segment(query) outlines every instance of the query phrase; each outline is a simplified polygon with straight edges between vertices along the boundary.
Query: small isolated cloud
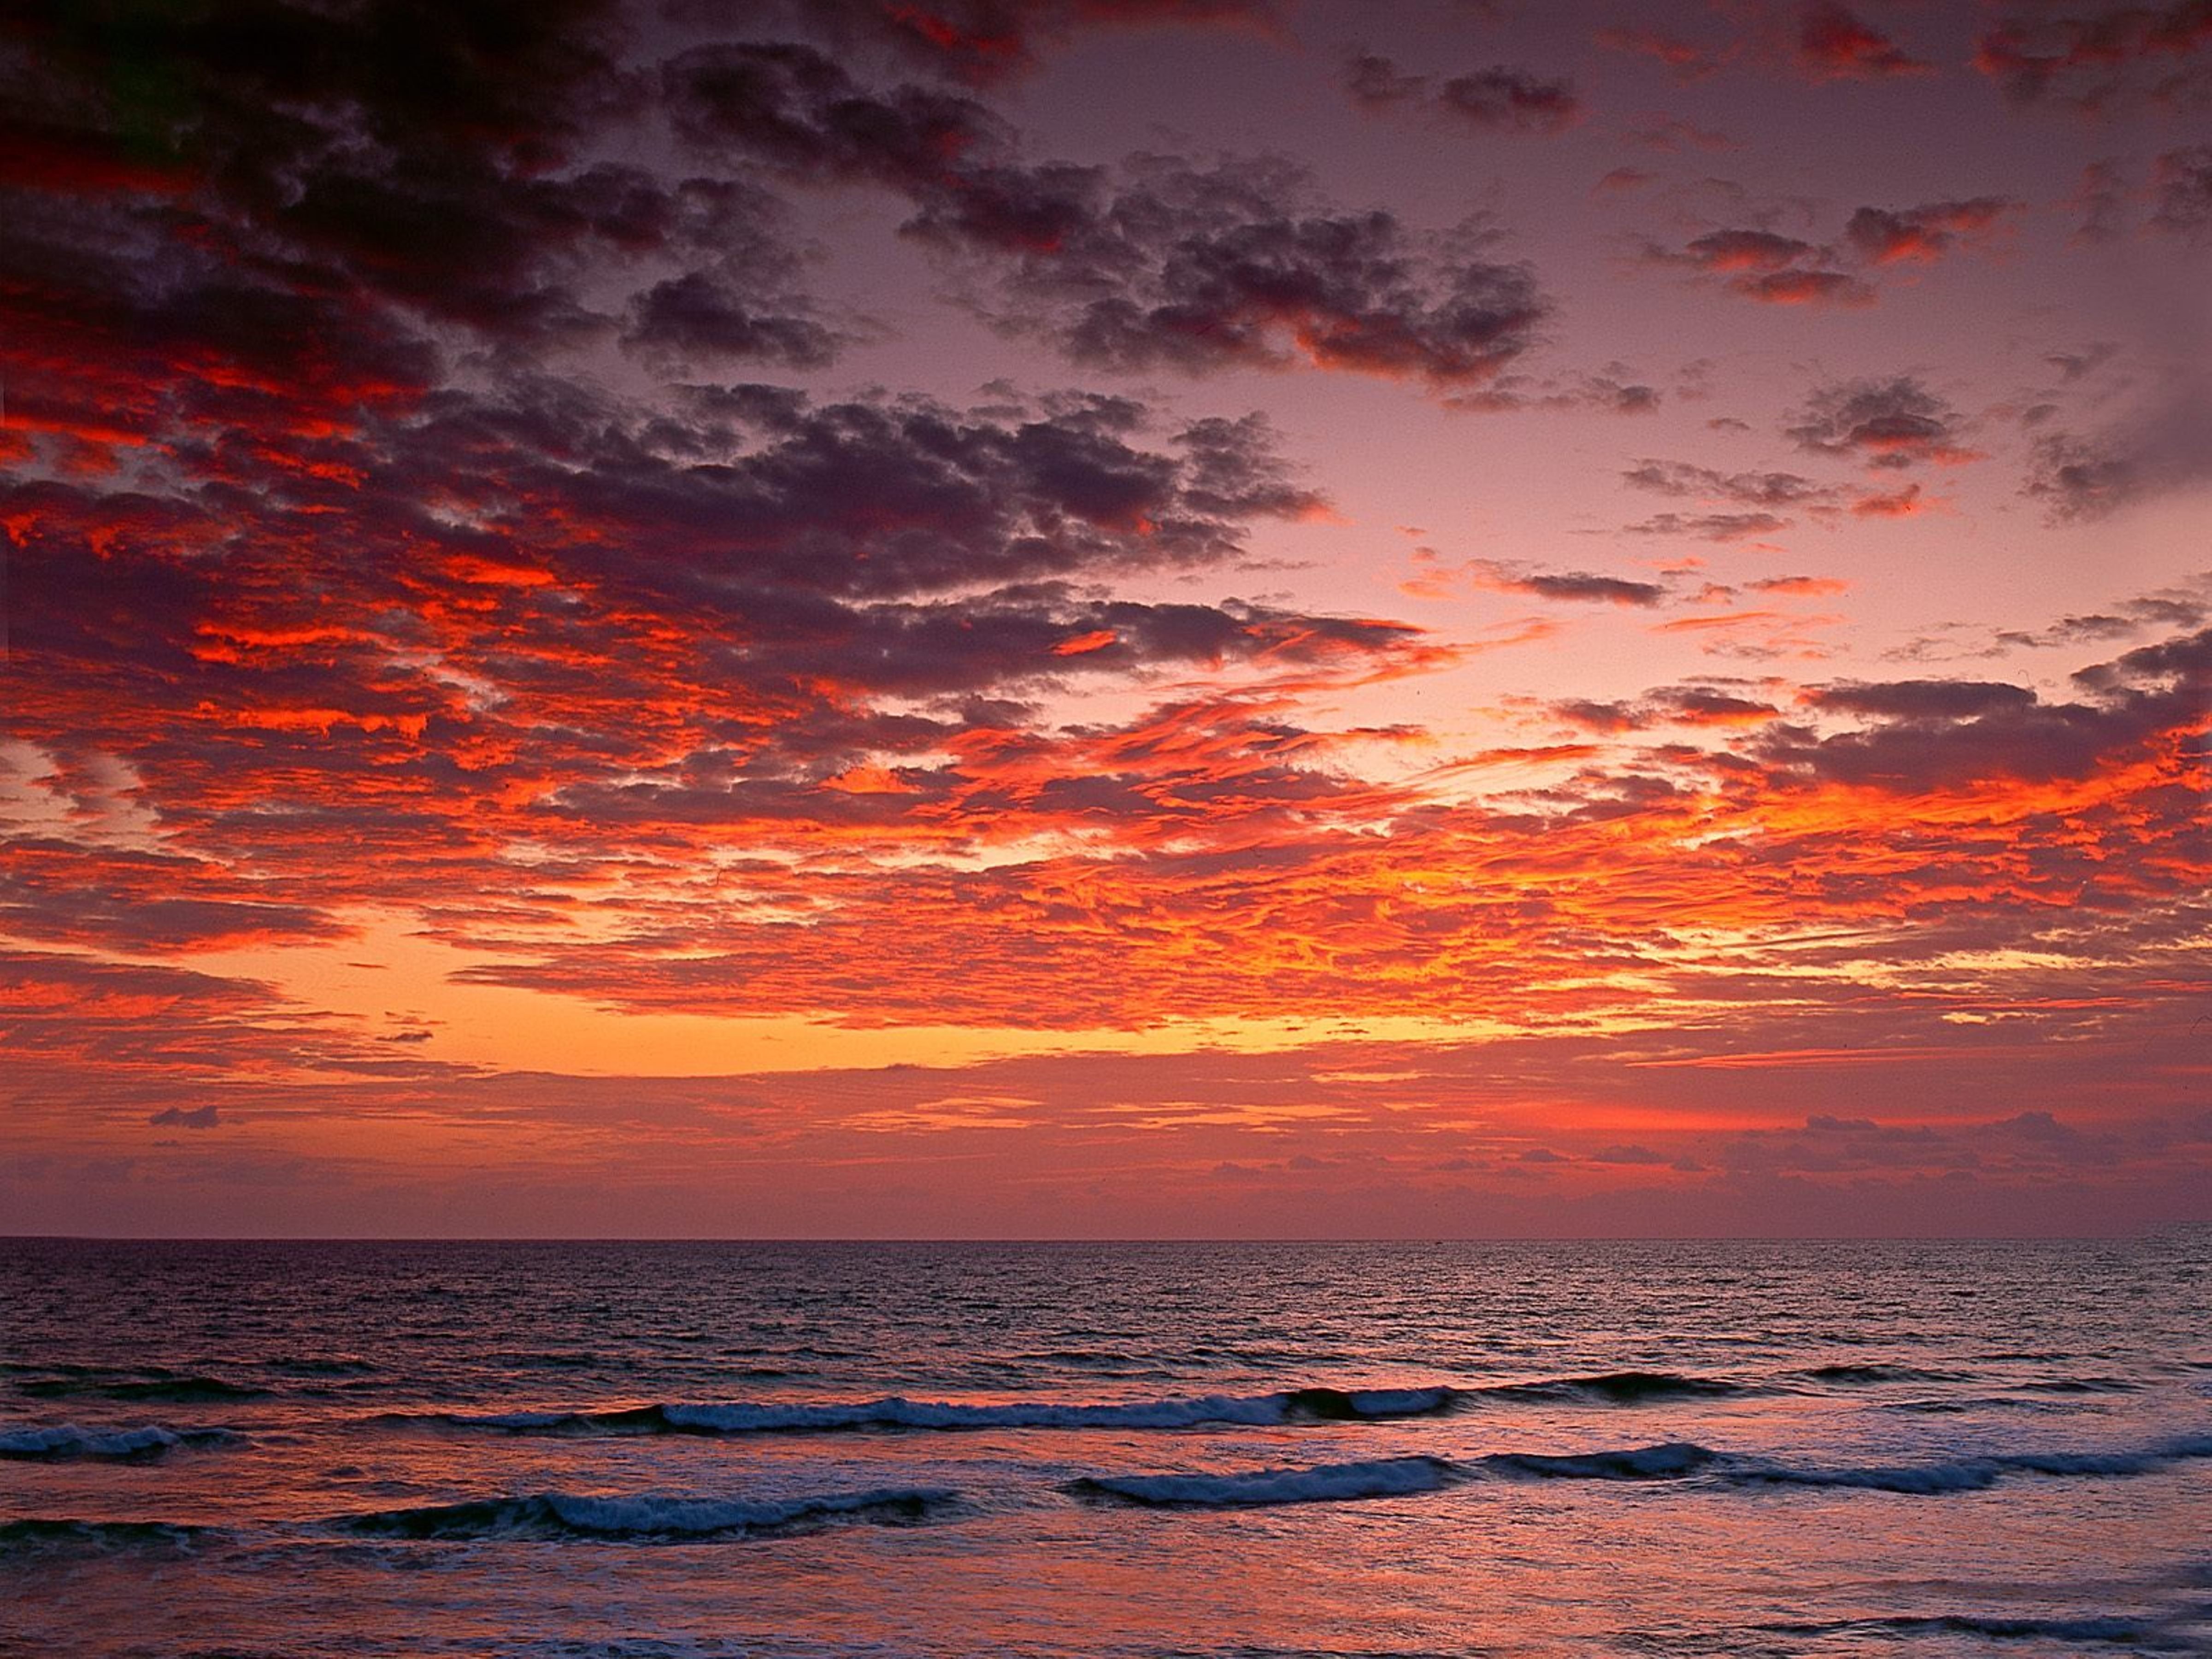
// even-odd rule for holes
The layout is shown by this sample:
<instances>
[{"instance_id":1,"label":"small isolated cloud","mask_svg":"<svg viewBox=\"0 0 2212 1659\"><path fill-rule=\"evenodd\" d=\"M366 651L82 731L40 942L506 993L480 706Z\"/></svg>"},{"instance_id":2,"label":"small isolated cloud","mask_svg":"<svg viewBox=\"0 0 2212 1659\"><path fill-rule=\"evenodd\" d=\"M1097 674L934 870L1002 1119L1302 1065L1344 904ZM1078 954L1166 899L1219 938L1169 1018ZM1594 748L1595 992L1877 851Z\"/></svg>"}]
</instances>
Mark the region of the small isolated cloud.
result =
<instances>
[{"instance_id":1,"label":"small isolated cloud","mask_svg":"<svg viewBox=\"0 0 2212 1659\"><path fill-rule=\"evenodd\" d=\"M1451 118L1487 132L1542 135L1561 131L1579 119L1583 109L1571 80L1499 65L1441 79L1403 71L1392 59L1364 52L1348 60L1345 86L1355 103L1370 111L1416 107Z\"/></svg>"},{"instance_id":2,"label":"small isolated cloud","mask_svg":"<svg viewBox=\"0 0 2212 1659\"><path fill-rule=\"evenodd\" d=\"M198 1108L169 1107L152 1114L147 1120L149 1124L157 1127L175 1127L191 1129L204 1129L218 1127L220 1123L219 1108L215 1104L210 1103Z\"/></svg>"},{"instance_id":3,"label":"small isolated cloud","mask_svg":"<svg viewBox=\"0 0 2212 1659\"><path fill-rule=\"evenodd\" d=\"M1872 468L1897 469L1923 464L1956 465L1982 458L1961 442L1962 418L1947 401L1911 376L1898 376L1886 380L1862 380L1827 386L1816 390L1784 433L1807 453L1863 460Z\"/></svg>"},{"instance_id":4,"label":"small isolated cloud","mask_svg":"<svg viewBox=\"0 0 2212 1659\"><path fill-rule=\"evenodd\" d=\"M2201 145L2165 153L2158 158L2155 177L2157 204L2150 222L2158 228L2198 240L2212 234L2212 145Z\"/></svg>"},{"instance_id":5,"label":"small isolated cloud","mask_svg":"<svg viewBox=\"0 0 2212 1659\"><path fill-rule=\"evenodd\" d=\"M1771 513L1758 512L1689 514L1662 513L1625 527L1630 534L1688 537L1720 543L1770 535L1788 528L1791 520Z\"/></svg>"},{"instance_id":6,"label":"small isolated cloud","mask_svg":"<svg viewBox=\"0 0 2212 1659\"><path fill-rule=\"evenodd\" d=\"M1932 73L1931 66L1911 57L1898 44L1842 4L1822 3L1808 6L1802 13L1796 45L1796 61L1800 68L1816 80L1872 80Z\"/></svg>"},{"instance_id":7,"label":"small isolated cloud","mask_svg":"<svg viewBox=\"0 0 2212 1659\"><path fill-rule=\"evenodd\" d=\"M1594 38L1598 45L1628 56L1644 58L1658 64L1680 81L1688 82L1701 80L1720 70L1735 54L1734 47L1707 47L1660 29L1633 27L1612 27L1599 30Z\"/></svg>"},{"instance_id":8,"label":"small isolated cloud","mask_svg":"<svg viewBox=\"0 0 2212 1659\"><path fill-rule=\"evenodd\" d=\"M1668 590L1661 584L1586 572L1541 572L1492 561L1476 561L1467 568L1478 586L1496 591L1522 593L1549 600L1607 603L1633 607L1656 607L1668 597Z\"/></svg>"},{"instance_id":9,"label":"small isolated cloud","mask_svg":"<svg viewBox=\"0 0 2212 1659\"><path fill-rule=\"evenodd\" d=\"M1868 261L1879 265L1910 261L1932 262L1963 242L1985 235L2021 204L2006 197L1985 197L1969 199L1936 202L1897 210L1863 207L1854 213L1844 229L1847 240Z\"/></svg>"}]
</instances>

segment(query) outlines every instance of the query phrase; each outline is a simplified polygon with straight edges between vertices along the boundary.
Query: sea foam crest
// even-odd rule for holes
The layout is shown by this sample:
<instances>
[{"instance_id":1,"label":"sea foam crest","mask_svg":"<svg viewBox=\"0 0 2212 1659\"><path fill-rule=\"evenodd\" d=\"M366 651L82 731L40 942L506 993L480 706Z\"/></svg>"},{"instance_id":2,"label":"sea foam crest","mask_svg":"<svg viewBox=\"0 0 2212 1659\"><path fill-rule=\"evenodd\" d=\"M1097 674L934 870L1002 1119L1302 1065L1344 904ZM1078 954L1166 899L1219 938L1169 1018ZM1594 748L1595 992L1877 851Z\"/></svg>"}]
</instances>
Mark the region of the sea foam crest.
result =
<instances>
[{"instance_id":1,"label":"sea foam crest","mask_svg":"<svg viewBox=\"0 0 2212 1659\"><path fill-rule=\"evenodd\" d=\"M2134 1450L2055 1451L2033 1450L1978 1455L1923 1464L1856 1468L1803 1467L1746 1461L1735 1463L1724 1474L1732 1483L1858 1488L1912 1495L1935 1495L1984 1490L2011 1475L2124 1477L2151 1474L2183 1462L2212 1457L2212 1435L2176 1437Z\"/></svg>"},{"instance_id":2,"label":"sea foam crest","mask_svg":"<svg viewBox=\"0 0 2212 1659\"><path fill-rule=\"evenodd\" d=\"M216 1427L173 1429L158 1424L119 1429L96 1429L71 1425L22 1428L0 1433L0 1457L23 1460L108 1459L113 1460L152 1459L179 1446L236 1443L245 1437L233 1431Z\"/></svg>"},{"instance_id":3,"label":"sea foam crest","mask_svg":"<svg viewBox=\"0 0 2212 1659\"><path fill-rule=\"evenodd\" d=\"M957 1501L957 1493L940 1488L875 1490L780 1499L756 1499L659 1495L608 1496L550 1492L337 1516L332 1524L355 1534L421 1540L521 1537L649 1540L770 1536L843 1522L893 1525L917 1523Z\"/></svg>"},{"instance_id":4,"label":"sea foam crest","mask_svg":"<svg viewBox=\"0 0 2212 1659\"><path fill-rule=\"evenodd\" d=\"M1067 1490L1079 1496L1106 1498L1155 1507L1225 1508L1369 1498L1431 1492L1466 1478L1466 1471L1447 1460L1426 1455L1225 1474L1176 1474L1090 1477L1071 1483Z\"/></svg>"}]
</instances>

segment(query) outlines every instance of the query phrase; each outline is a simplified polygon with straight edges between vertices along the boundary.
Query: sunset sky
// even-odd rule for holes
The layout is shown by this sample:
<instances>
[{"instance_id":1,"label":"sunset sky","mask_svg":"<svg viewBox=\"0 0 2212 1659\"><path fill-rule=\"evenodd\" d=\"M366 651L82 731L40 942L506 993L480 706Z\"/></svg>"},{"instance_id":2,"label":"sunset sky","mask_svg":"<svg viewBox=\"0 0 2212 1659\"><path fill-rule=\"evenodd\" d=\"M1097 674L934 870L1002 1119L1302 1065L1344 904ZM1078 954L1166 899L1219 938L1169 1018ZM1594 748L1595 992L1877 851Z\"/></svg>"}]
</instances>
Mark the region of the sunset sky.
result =
<instances>
[{"instance_id":1,"label":"sunset sky","mask_svg":"<svg viewBox=\"0 0 2212 1659\"><path fill-rule=\"evenodd\" d=\"M2099 1231L2212 1215L2212 4L1267 0L546 0L524 4L56 2L0 23L0 1232L1054 1237Z\"/></svg>"}]
</instances>

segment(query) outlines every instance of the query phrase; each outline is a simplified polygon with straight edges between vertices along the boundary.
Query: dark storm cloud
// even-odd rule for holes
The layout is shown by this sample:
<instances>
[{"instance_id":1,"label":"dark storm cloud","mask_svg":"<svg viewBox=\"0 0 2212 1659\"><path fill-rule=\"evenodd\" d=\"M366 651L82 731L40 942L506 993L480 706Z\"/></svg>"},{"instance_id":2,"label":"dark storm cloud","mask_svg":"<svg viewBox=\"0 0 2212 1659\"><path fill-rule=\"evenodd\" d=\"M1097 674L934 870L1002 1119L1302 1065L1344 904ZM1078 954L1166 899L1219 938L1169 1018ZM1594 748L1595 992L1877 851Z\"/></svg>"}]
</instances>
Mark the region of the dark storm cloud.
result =
<instances>
[{"instance_id":1,"label":"dark storm cloud","mask_svg":"<svg viewBox=\"0 0 2212 1659\"><path fill-rule=\"evenodd\" d=\"M1802 11L1796 42L1797 65L1817 79L1875 79L1930 73L1930 66L1912 58L1903 47L1839 3L1808 4Z\"/></svg>"},{"instance_id":2,"label":"dark storm cloud","mask_svg":"<svg viewBox=\"0 0 2212 1659\"><path fill-rule=\"evenodd\" d=\"M902 195L916 210L903 228L910 237L1000 261L1003 323L1044 334L1079 362L1128 371L1279 366L1302 359L1318 367L1422 380L1443 388L1493 377L1530 346L1547 307L1528 271L1413 235L1387 210L1345 211L1320 200L1304 171L1282 161L1223 162L1203 169L1173 158L1140 158L1119 170L1024 160L1010 128L972 99L911 86L868 91L823 53L800 46L722 46L685 52L665 66L663 76L679 132L703 150L761 161L806 179L869 182Z\"/></svg>"},{"instance_id":3,"label":"dark storm cloud","mask_svg":"<svg viewBox=\"0 0 2212 1659\"><path fill-rule=\"evenodd\" d=\"M1579 119L1583 109L1570 79L1548 77L1500 65L1444 78L1404 72L1389 58L1362 52L1348 60L1346 85L1355 103L1370 111L1411 106L1457 119L1488 132L1546 134L1562 131Z\"/></svg>"},{"instance_id":4,"label":"dark storm cloud","mask_svg":"<svg viewBox=\"0 0 2212 1659\"><path fill-rule=\"evenodd\" d=\"M2146 100L2172 105L2197 103L2212 88L2201 53L2212 43L2212 4L2206 0L2173 0L2168 4L2125 5L2056 15L2046 9L2018 8L1982 35L1974 63L2016 104L2059 103L2092 113L2121 112Z\"/></svg>"},{"instance_id":5,"label":"dark storm cloud","mask_svg":"<svg viewBox=\"0 0 2212 1659\"><path fill-rule=\"evenodd\" d=\"M1961 417L1944 399L1910 375L1882 380L1865 380L1831 385L1816 390L1784 433L1808 453L1862 459L1875 468L1903 468L1925 462L1954 463L1976 458L1961 443Z\"/></svg>"}]
</instances>

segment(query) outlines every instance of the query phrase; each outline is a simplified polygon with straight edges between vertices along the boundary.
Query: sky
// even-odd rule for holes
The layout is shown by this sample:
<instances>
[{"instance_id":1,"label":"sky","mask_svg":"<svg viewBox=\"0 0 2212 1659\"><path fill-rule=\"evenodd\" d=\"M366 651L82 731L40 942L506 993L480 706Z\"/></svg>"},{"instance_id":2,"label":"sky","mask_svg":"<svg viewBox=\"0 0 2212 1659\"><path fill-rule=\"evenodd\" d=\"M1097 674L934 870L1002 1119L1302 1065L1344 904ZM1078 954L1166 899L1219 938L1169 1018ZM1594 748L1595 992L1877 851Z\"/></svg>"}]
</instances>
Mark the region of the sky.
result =
<instances>
[{"instance_id":1,"label":"sky","mask_svg":"<svg viewBox=\"0 0 2212 1659\"><path fill-rule=\"evenodd\" d=\"M0 33L0 1231L217 1236L1254 1237L2113 1232L2212 1215L2212 4L1250 0L75 1L11 8Z\"/></svg>"}]
</instances>

